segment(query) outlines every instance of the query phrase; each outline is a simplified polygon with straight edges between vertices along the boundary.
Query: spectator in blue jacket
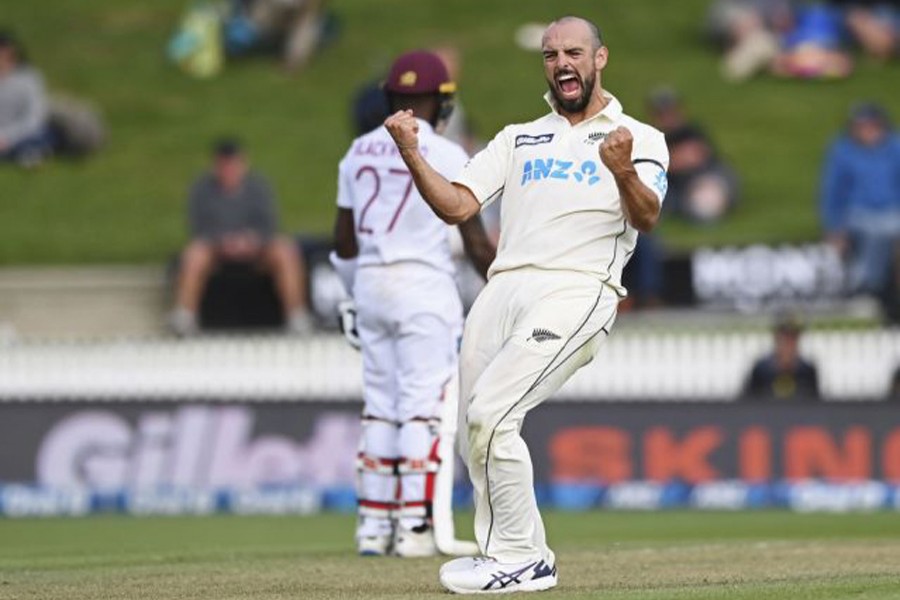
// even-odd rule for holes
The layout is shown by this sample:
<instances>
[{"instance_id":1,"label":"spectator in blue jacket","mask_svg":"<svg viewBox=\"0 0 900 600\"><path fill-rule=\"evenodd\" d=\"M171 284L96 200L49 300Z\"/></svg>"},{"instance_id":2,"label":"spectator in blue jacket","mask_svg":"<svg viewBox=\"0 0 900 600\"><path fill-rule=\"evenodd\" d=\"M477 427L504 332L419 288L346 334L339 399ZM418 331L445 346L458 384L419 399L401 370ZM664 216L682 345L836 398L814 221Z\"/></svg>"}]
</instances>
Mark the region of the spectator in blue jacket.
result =
<instances>
[{"instance_id":1,"label":"spectator in blue jacket","mask_svg":"<svg viewBox=\"0 0 900 600\"><path fill-rule=\"evenodd\" d=\"M883 297L891 288L892 269L900 241L900 137L893 129L886 111L879 105L872 103L860 103L851 110L848 128L831 146L822 172L821 189L821 207L823 223L827 238L849 262L850 287L853 292L873 293Z\"/></svg>"}]
</instances>

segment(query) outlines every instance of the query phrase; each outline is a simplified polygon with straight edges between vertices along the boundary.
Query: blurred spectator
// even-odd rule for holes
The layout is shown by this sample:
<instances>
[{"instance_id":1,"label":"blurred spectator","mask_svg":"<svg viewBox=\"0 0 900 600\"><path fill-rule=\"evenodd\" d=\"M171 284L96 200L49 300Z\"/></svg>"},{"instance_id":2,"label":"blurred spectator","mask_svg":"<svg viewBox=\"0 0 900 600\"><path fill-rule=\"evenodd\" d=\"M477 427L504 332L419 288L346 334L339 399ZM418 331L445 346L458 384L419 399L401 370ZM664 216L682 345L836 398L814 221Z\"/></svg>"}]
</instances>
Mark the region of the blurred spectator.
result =
<instances>
[{"instance_id":1,"label":"blurred spectator","mask_svg":"<svg viewBox=\"0 0 900 600\"><path fill-rule=\"evenodd\" d=\"M716 0L711 5L708 17L708 28L712 37L725 51L722 61L721 69L724 76L730 80L743 80L769 68L779 52L779 36L792 25L792 8L790 0Z\"/></svg>"},{"instance_id":2,"label":"blurred spectator","mask_svg":"<svg viewBox=\"0 0 900 600\"><path fill-rule=\"evenodd\" d=\"M652 233L640 233L635 249L623 273L623 282L628 291L628 296L619 304L619 311L623 313L635 309L659 308L663 305L662 298L664 282L664 271L663 266L664 252L656 234Z\"/></svg>"},{"instance_id":3,"label":"blurred spectator","mask_svg":"<svg viewBox=\"0 0 900 600\"><path fill-rule=\"evenodd\" d=\"M229 54L236 55L267 47L281 47L285 66L290 69L301 69L308 64L328 32L324 8L325 0L232 0L232 10L224 31L226 47Z\"/></svg>"},{"instance_id":4,"label":"blurred spectator","mask_svg":"<svg viewBox=\"0 0 900 600\"><path fill-rule=\"evenodd\" d=\"M371 82L358 89L351 106L352 112L352 119L355 135L360 136L382 126L389 113L389 108L386 96L380 82Z\"/></svg>"},{"instance_id":5,"label":"blurred spectator","mask_svg":"<svg viewBox=\"0 0 900 600\"><path fill-rule=\"evenodd\" d=\"M881 60L886 60L895 56L900 48L900 0L830 0L830 4L839 8L843 13L846 27L856 43L869 54Z\"/></svg>"},{"instance_id":6,"label":"blurred spectator","mask_svg":"<svg viewBox=\"0 0 900 600\"><path fill-rule=\"evenodd\" d=\"M756 361L744 387L743 399L750 402L785 401L811 401L819 399L819 390L817 370L815 366L800 356L798 346L802 328L798 318L792 315L783 315L777 320L774 333L774 352Z\"/></svg>"},{"instance_id":7,"label":"blurred spectator","mask_svg":"<svg viewBox=\"0 0 900 600\"><path fill-rule=\"evenodd\" d=\"M852 72L853 62L846 47L841 12L831 7L817 4L801 7L796 11L793 26L784 37L781 49L772 63L772 72L778 76L804 79L819 78L844 78Z\"/></svg>"},{"instance_id":8,"label":"blurred spectator","mask_svg":"<svg viewBox=\"0 0 900 600\"><path fill-rule=\"evenodd\" d=\"M52 152L52 139L48 125L48 105L42 77L39 72L28 65L23 51L12 35L6 32L0 32L0 160L15 162L24 166L33 166L38 164Z\"/></svg>"},{"instance_id":9,"label":"blurred spectator","mask_svg":"<svg viewBox=\"0 0 900 600\"><path fill-rule=\"evenodd\" d=\"M105 144L107 137L107 129L99 112L91 103L69 95L53 94L50 99L49 110L49 124L53 146L54 157L82 158L97 151Z\"/></svg>"},{"instance_id":10,"label":"blurred spectator","mask_svg":"<svg viewBox=\"0 0 900 600\"><path fill-rule=\"evenodd\" d=\"M169 323L178 335L190 335L198 331L197 313L206 282L217 264L227 262L257 265L273 275L286 318L286 328L293 333L306 333L312 328L305 301L305 265L295 245L288 238L277 235L277 220L274 196L268 184L261 176L250 170L244 153L236 141L225 139L214 146L214 164L211 172L200 176L191 189L189 201L189 221L191 240L182 255L176 293L176 305Z\"/></svg>"},{"instance_id":11,"label":"blurred spectator","mask_svg":"<svg viewBox=\"0 0 900 600\"><path fill-rule=\"evenodd\" d=\"M177 28L168 43L166 51L169 59L186 73L196 78L209 78L219 74L224 64L224 54L222 24L222 11L212 3L197 2L190 5L182 16Z\"/></svg>"},{"instance_id":12,"label":"blurred spectator","mask_svg":"<svg viewBox=\"0 0 900 600\"><path fill-rule=\"evenodd\" d=\"M670 88L659 88L649 95L648 108L651 124L664 133L670 154L669 185L663 209L695 222L709 223L721 220L736 203L738 192L737 179L732 169L719 156L711 140L701 126L688 120L678 94Z\"/></svg>"},{"instance_id":13,"label":"blurred spectator","mask_svg":"<svg viewBox=\"0 0 900 600\"><path fill-rule=\"evenodd\" d=\"M168 42L167 51L169 58L188 74L200 78L208 78L219 74L225 62L225 56L234 57L260 52L282 52L285 67L292 70L298 70L306 66L321 47L337 35L336 21L324 10L325 0L230 0L221 3L206 1L192 3L186 10L175 32Z\"/></svg>"},{"instance_id":14,"label":"blurred spectator","mask_svg":"<svg viewBox=\"0 0 900 600\"><path fill-rule=\"evenodd\" d=\"M893 129L886 111L879 105L872 103L862 103L852 107L847 129L830 147L824 166L821 179L821 210L824 229L828 240L850 263L850 287L852 292L871 293L884 297L892 285L892 267L900 238L900 137Z\"/></svg>"}]
</instances>

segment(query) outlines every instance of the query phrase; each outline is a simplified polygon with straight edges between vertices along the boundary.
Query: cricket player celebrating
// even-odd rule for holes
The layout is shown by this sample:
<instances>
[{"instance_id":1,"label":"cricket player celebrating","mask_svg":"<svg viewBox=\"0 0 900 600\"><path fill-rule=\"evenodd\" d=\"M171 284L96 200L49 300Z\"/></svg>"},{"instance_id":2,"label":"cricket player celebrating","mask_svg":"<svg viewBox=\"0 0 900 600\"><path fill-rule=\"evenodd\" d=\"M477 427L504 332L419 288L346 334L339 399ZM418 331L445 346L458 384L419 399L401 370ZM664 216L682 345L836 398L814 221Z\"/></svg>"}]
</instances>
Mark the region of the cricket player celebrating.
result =
<instances>
[{"instance_id":1,"label":"cricket player celebrating","mask_svg":"<svg viewBox=\"0 0 900 600\"><path fill-rule=\"evenodd\" d=\"M618 302L625 294L620 275L635 246L638 231L649 232L656 225L667 186L668 155L662 133L624 114L620 102L601 87L601 74L609 58L597 27L585 19L567 16L549 25L541 45L551 113L532 122L507 126L451 182L440 171L425 147L427 130L406 110L391 115L385 123L421 194L435 213L448 223L464 222L502 194L501 231L497 256L489 271L489 280L466 320L460 360L461 409L466 409L468 466L475 492L475 530L482 558L458 558L443 565L439 579L446 589L460 593L488 593L544 590L557 585L557 570L553 552L548 548L533 489L529 451L519 433L526 413L553 394L575 371L590 361L612 327Z\"/></svg>"},{"instance_id":2,"label":"cricket player celebrating","mask_svg":"<svg viewBox=\"0 0 900 600\"><path fill-rule=\"evenodd\" d=\"M339 165L338 212L335 228L336 248L331 260L356 304L356 325L345 323L345 334L357 335L363 354L364 403L363 428L359 458L359 516L357 539L360 555L428 556L438 552L465 553L441 542L442 532L452 541L450 502L458 396L455 391L459 340L462 330L462 306L454 277L449 236L451 229L422 202L397 148L387 131L381 127L356 139ZM443 178L457 176L469 158L460 146L436 134L434 128L450 114L455 86L438 56L419 50L403 55L393 64L384 87L392 111L401 109L418 132L419 149ZM496 253L478 217L459 225L465 250L479 271L485 274ZM443 443L439 437L441 415L446 413ZM444 511L436 507L442 499Z\"/></svg>"}]
</instances>

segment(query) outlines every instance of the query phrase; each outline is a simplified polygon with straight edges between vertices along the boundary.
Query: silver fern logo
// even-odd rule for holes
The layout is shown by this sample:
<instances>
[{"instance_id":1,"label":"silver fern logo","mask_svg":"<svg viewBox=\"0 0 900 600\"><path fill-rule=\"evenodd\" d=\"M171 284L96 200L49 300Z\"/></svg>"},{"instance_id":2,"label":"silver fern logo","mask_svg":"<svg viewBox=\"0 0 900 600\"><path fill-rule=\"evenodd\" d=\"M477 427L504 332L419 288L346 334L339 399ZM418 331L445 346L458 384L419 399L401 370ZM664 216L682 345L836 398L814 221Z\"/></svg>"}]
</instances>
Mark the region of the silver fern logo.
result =
<instances>
[{"instance_id":1,"label":"silver fern logo","mask_svg":"<svg viewBox=\"0 0 900 600\"><path fill-rule=\"evenodd\" d=\"M533 340L539 343L552 340L557 340L561 339L559 335L547 329L539 328L533 330L531 337L530 336L529 340Z\"/></svg>"}]
</instances>

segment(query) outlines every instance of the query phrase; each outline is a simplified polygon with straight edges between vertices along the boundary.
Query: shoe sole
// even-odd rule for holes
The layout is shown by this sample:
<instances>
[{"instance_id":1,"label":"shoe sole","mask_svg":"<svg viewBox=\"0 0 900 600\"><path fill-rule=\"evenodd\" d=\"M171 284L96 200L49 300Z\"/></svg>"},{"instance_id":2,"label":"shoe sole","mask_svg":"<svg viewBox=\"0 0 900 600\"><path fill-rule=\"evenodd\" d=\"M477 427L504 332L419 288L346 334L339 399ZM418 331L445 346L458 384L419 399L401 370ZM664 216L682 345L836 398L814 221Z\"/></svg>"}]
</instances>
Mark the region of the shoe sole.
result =
<instances>
[{"instance_id":1,"label":"shoe sole","mask_svg":"<svg viewBox=\"0 0 900 600\"><path fill-rule=\"evenodd\" d=\"M483 594L499 594L521 592L537 592L549 590L558 584L558 578L555 576L549 576L534 580L529 580L519 584L507 586L508 587L488 590L476 589L465 589L440 581L444 588L453 593L464 595Z\"/></svg>"}]
</instances>

